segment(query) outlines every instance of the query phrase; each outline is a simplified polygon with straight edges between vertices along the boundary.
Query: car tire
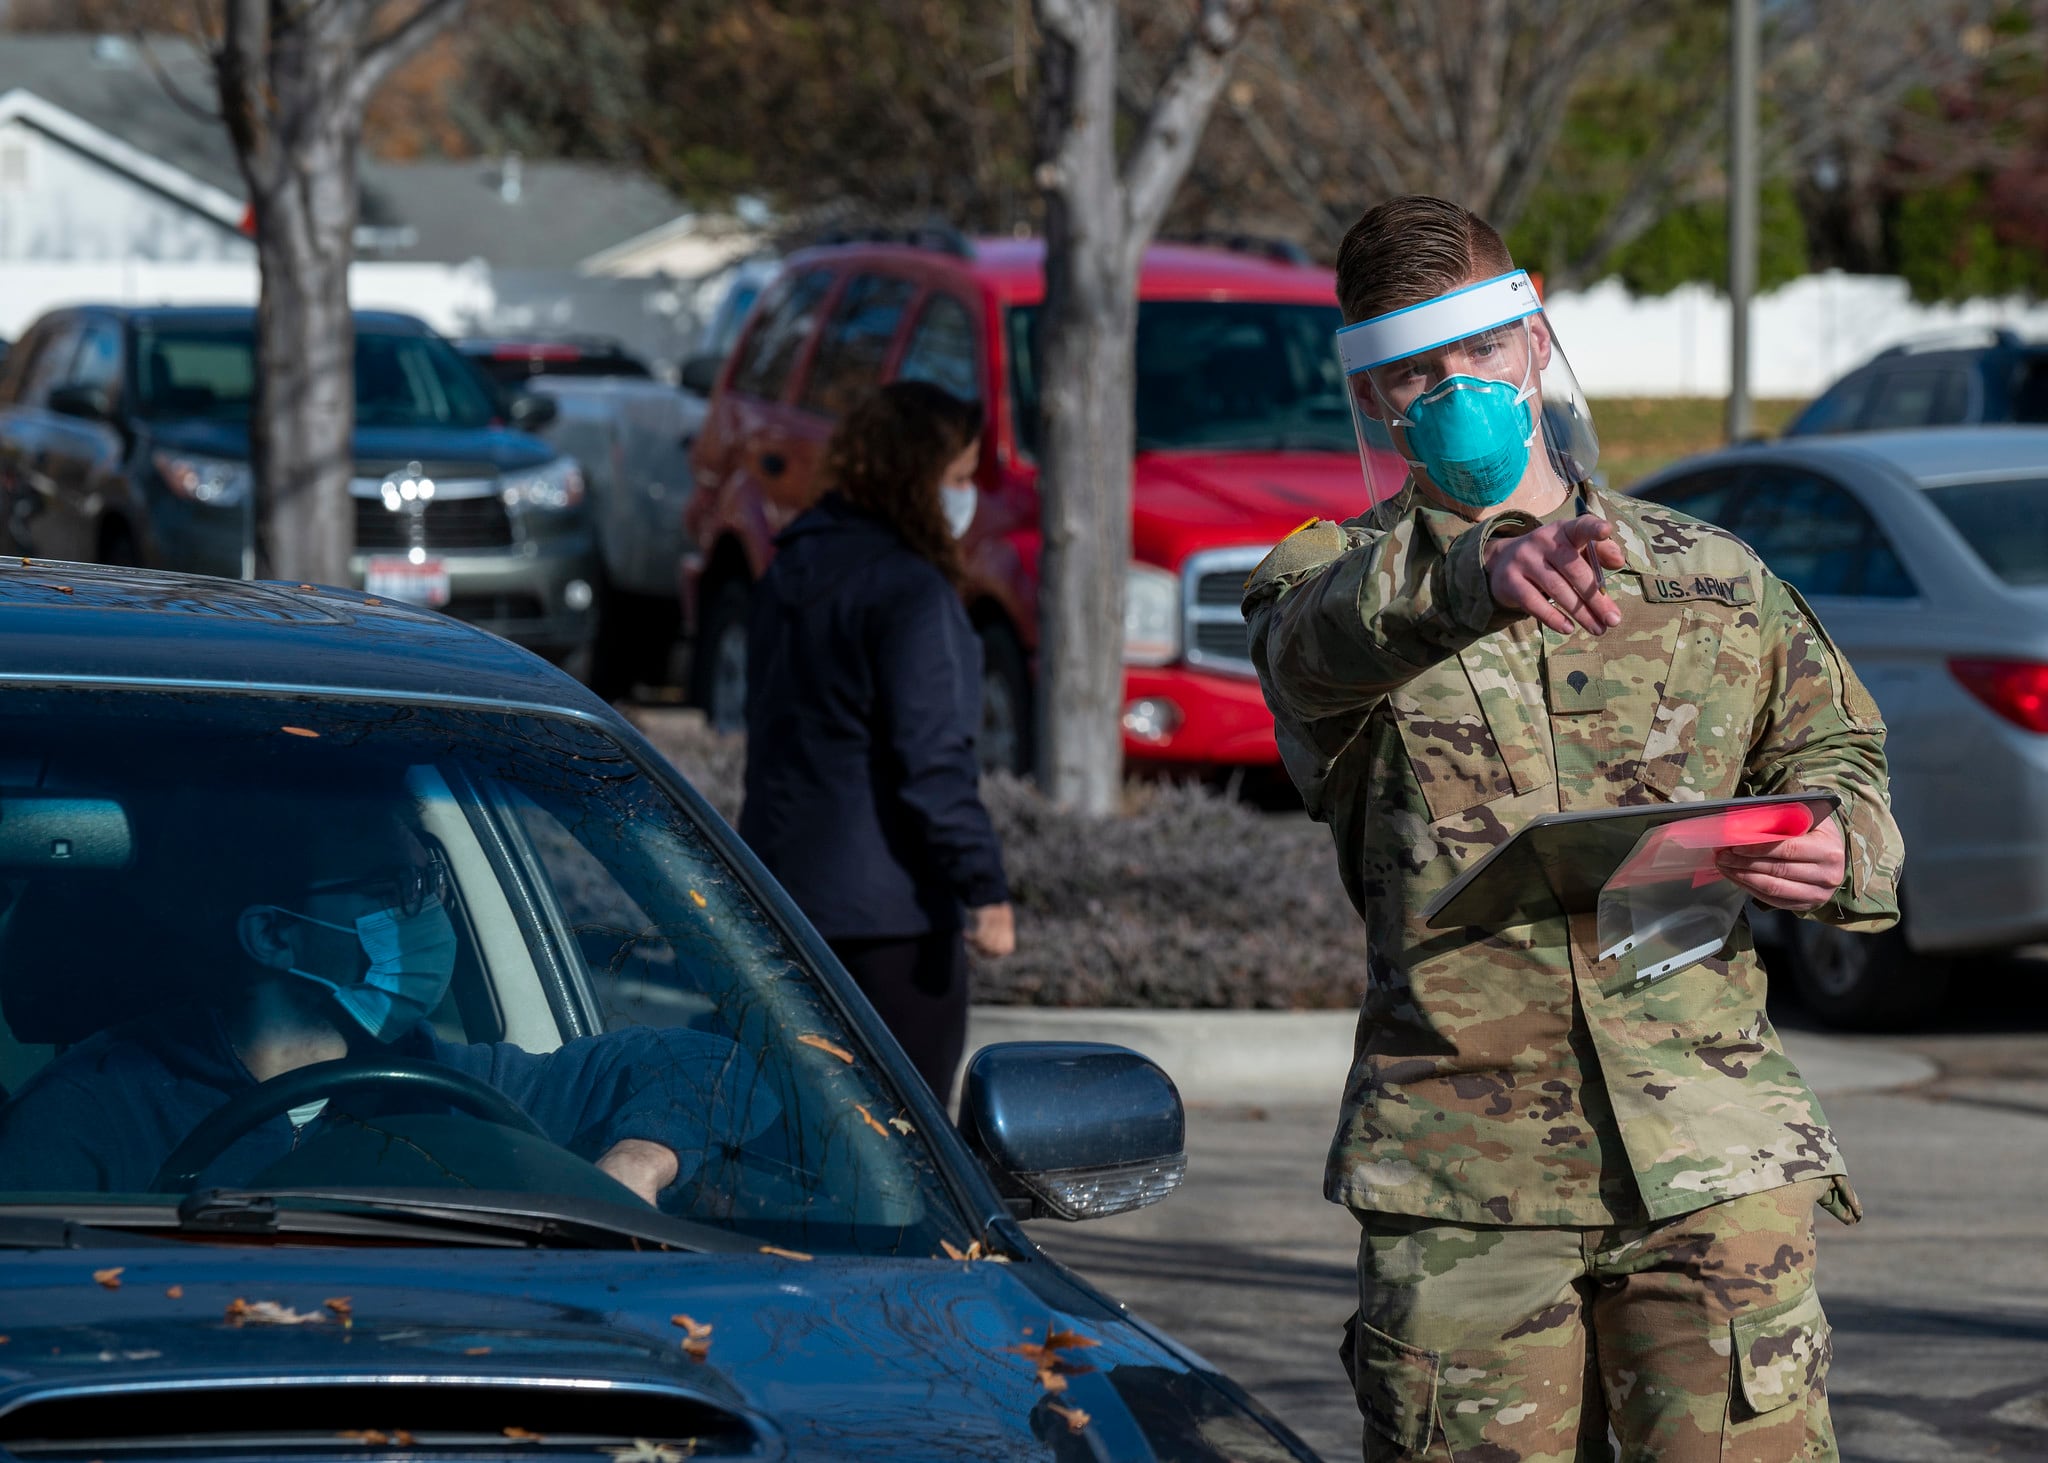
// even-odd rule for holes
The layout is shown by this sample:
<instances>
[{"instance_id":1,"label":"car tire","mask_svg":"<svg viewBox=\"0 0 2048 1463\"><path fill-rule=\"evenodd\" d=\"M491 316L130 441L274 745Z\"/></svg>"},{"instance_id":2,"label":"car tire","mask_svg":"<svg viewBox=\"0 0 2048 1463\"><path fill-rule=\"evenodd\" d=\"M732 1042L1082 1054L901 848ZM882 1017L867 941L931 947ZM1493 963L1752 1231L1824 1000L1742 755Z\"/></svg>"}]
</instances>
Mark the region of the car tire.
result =
<instances>
[{"instance_id":1,"label":"car tire","mask_svg":"<svg viewBox=\"0 0 2048 1463\"><path fill-rule=\"evenodd\" d=\"M1002 771L1021 777L1032 774L1034 753L1033 691L1027 659L1017 637L1006 624L991 621L978 628L983 661L980 723L977 738L978 757L984 772Z\"/></svg>"},{"instance_id":2,"label":"car tire","mask_svg":"<svg viewBox=\"0 0 2048 1463\"><path fill-rule=\"evenodd\" d=\"M680 609L674 599L626 592L603 582L599 586L587 682L593 692L608 702L628 699L639 685L661 685L668 676L670 652L680 630Z\"/></svg>"},{"instance_id":3,"label":"car tire","mask_svg":"<svg viewBox=\"0 0 2048 1463\"><path fill-rule=\"evenodd\" d=\"M737 577L719 580L705 600L692 661L692 698L715 730L737 733L745 729L747 674L747 647L751 586Z\"/></svg>"},{"instance_id":4,"label":"car tire","mask_svg":"<svg viewBox=\"0 0 2048 1463\"><path fill-rule=\"evenodd\" d=\"M1894 1031L1916 1027L1935 1011L1947 993L1947 963L1918 955L1908 947L1902 924L1877 934L1850 933L1810 919L1793 919L1784 953L1796 992L1807 1011L1824 1025L1858 1031Z\"/></svg>"}]
</instances>

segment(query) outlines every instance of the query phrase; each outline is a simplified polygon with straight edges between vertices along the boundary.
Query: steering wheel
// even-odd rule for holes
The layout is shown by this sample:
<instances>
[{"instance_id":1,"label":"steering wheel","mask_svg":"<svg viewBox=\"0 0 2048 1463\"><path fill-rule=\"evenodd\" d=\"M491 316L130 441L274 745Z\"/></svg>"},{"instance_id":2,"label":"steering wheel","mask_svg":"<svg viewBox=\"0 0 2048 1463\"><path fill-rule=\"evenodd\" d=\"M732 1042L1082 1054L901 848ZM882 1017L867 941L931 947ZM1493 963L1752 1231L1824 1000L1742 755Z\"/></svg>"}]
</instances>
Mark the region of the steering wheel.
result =
<instances>
[{"instance_id":1,"label":"steering wheel","mask_svg":"<svg viewBox=\"0 0 2048 1463\"><path fill-rule=\"evenodd\" d=\"M450 1067L389 1055L364 1058L350 1057L313 1064L284 1073L230 1098L193 1128L165 1160L150 1186L153 1192L189 1192L201 1172L242 1136L272 1118L313 1101L372 1090L397 1091L446 1103L483 1120L547 1140L544 1132L519 1106L483 1081Z\"/></svg>"}]
</instances>

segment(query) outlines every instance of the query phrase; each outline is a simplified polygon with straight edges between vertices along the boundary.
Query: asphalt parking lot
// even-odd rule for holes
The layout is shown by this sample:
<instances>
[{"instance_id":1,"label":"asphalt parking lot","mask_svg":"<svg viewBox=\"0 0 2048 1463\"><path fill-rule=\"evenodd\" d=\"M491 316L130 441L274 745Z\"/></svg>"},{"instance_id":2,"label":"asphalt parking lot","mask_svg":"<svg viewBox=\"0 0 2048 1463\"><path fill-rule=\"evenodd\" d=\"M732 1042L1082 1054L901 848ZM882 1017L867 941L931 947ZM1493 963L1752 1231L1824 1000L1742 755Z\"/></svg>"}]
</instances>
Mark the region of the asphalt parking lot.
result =
<instances>
[{"instance_id":1,"label":"asphalt parking lot","mask_svg":"<svg viewBox=\"0 0 2048 1463\"><path fill-rule=\"evenodd\" d=\"M1836 1336L1831 1391L1843 1456L1850 1463L1949 1463L1949 1459L2048 1459L2048 951L2027 958L1982 962L1966 971L1950 1011L1922 1035L1846 1038L1873 1051L1906 1049L1931 1059L1937 1075L1902 1090L1840 1094L1826 1100L1868 1218L1849 1229L1822 1217L1821 1290ZM1180 1193L1154 1209L1082 1226L1033 1225L1041 1243L1243 1382L1332 1460L1358 1456L1358 1417L1334 1356L1339 1326L1350 1309L1355 1223L1319 1197L1322 1159L1334 1117L1335 1094L1327 1107L1203 1107L1190 1109L1190 1176ZM1777 1019L1796 1034L1801 1013L1787 1009Z\"/></svg>"}]
</instances>

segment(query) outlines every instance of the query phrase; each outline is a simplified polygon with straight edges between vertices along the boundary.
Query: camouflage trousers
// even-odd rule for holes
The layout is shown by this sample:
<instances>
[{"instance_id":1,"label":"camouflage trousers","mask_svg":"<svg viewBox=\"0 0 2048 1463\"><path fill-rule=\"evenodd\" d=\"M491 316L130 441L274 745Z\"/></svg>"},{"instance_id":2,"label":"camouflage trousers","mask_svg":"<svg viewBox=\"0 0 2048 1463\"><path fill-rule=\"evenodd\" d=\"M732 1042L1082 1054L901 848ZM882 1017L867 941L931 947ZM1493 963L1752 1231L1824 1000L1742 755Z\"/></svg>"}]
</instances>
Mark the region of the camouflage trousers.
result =
<instances>
[{"instance_id":1,"label":"camouflage trousers","mask_svg":"<svg viewBox=\"0 0 2048 1463\"><path fill-rule=\"evenodd\" d=\"M1813 1208L1832 1182L1822 1178L1726 1201L1654 1225L1579 1229L1476 1226L1360 1211L1359 1306L1342 1347L1364 1417L1366 1463L1612 1463L1789 1463L1837 1458L1824 1384L1831 1343L1816 1291Z\"/></svg>"}]
</instances>

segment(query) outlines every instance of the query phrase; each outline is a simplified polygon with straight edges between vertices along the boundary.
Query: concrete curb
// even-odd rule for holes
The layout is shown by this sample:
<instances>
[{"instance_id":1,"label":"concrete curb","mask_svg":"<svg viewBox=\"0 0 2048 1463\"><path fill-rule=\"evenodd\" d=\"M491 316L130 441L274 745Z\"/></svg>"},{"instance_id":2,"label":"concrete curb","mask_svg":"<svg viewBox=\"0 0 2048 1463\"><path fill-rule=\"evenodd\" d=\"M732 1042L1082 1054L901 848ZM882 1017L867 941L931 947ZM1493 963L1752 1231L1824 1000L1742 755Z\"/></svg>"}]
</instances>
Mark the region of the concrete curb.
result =
<instances>
[{"instance_id":1,"label":"concrete curb","mask_svg":"<svg viewBox=\"0 0 2048 1463\"><path fill-rule=\"evenodd\" d=\"M1127 1046L1152 1058L1173 1078L1185 1102L1197 1104L1326 1105L1334 1114L1350 1064L1356 1015L1352 1012L1194 1011L975 1006L970 1015L968 1050L1004 1041L1090 1041ZM1915 1085L1936 1075L1935 1064L1924 1057L1857 1040L1801 1030L1783 1033L1787 1050L1816 1093L1822 1097Z\"/></svg>"}]
</instances>

